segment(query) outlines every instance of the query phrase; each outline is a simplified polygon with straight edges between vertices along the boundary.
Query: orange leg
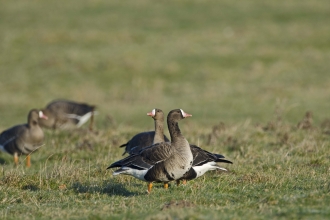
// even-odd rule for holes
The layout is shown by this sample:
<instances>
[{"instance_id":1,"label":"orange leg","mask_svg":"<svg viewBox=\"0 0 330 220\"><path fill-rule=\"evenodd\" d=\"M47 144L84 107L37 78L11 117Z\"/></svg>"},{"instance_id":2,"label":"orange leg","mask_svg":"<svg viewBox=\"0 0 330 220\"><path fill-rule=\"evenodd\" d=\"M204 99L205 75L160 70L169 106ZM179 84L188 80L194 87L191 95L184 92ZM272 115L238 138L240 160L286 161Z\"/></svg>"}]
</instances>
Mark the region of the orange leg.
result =
<instances>
[{"instance_id":1,"label":"orange leg","mask_svg":"<svg viewBox=\"0 0 330 220\"><path fill-rule=\"evenodd\" d=\"M31 166L30 158L30 154L28 154L26 158L26 166L29 167Z\"/></svg>"},{"instance_id":2,"label":"orange leg","mask_svg":"<svg viewBox=\"0 0 330 220\"><path fill-rule=\"evenodd\" d=\"M91 113L90 123L89 130L92 131L93 131L93 127L94 117L94 112Z\"/></svg>"},{"instance_id":3,"label":"orange leg","mask_svg":"<svg viewBox=\"0 0 330 220\"><path fill-rule=\"evenodd\" d=\"M18 157L17 153L14 153L14 160L16 167L18 164Z\"/></svg>"},{"instance_id":4,"label":"orange leg","mask_svg":"<svg viewBox=\"0 0 330 220\"><path fill-rule=\"evenodd\" d=\"M182 182L183 185L186 185L187 181L187 180L184 179Z\"/></svg>"},{"instance_id":5,"label":"orange leg","mask_svg":"<svg viewBox=\"0 0 330 220\"><path fill-rule=\"evenodd\" d=\"M150 182L148 184L148 194L150 194L153 184Z\"/></svg>"},{"instance_id":6,"label":"orange leg","mask_svg":"<svg viewBox=\"0 0 330 220\"><path fill-rule=\"evenodd\" d=\"M168 183L164 183L164 188L167 189L168 189Z\"/></svg>"}]
</instances>

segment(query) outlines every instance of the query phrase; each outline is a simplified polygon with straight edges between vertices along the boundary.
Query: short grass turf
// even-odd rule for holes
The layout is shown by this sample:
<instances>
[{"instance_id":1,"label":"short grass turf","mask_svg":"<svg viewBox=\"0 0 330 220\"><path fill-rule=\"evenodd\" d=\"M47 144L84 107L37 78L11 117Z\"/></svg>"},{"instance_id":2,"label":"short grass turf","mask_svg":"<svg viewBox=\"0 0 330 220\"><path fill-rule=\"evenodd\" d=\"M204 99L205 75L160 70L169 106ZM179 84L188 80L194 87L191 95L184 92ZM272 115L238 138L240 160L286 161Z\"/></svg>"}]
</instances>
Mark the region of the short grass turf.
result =
<instances>
[{"instance_id":1,"label":"short grass turf","mask_svg":"<svg viewBox=\"0 0 330 220\"><path fill-rule=\"evenodd\" d=\"M269 2L254 0L244 2L187 0L171 1L130 0L101 1L97 0L45 1L10 1L0 0L0 130L25 122L29 109L43 107L53 99L64 98L98 105L95 132L87 132L87 126L75 131L46 131L45 145L32 155L32 168L26 168L22 156L18 167L14 167L12 155L0 153L0 219L131 219L135 218L148 219L328 219L330 215L329 149L330 131L329 113L330 105L330 2L325 0L310 1L296 0ZM163 109L165 113L175 108L181 108L194 116L180 122L181 129L188 141L214 153L221 153L235 164L224 166L229 172L210 172L200 178L177 187L173 182L167 191L157 183L149 196L146 192L146 183L127 176L113 177L106 167L122 157L122 149L117 148L136 133L153 129L153 121L145 115L155 107ZM303 118L308 110L312 118Z\"/></svg>"}]
</instances>

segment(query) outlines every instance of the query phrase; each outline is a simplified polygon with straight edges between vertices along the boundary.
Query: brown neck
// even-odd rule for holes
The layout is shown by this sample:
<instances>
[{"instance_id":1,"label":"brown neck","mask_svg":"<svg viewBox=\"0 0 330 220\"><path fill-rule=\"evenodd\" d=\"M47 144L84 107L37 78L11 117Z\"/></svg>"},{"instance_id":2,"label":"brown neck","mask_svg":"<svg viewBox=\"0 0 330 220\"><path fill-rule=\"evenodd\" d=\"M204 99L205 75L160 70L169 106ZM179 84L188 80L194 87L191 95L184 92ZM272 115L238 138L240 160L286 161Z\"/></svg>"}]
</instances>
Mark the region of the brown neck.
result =
<instances>
[{"instance_id":1,"label":"brown neck","mask_svg":"<svg viewBox=\"0 0 330 220\"><path fill-rule=\"evenodd\" d=\"M154 120L155 130L155 134L153 142L153 144L164 142L165 142L164 138L163 121L164 120Z\"/></svg>"},{"instance_id":2,"label":"brown neck","mask_svg":"<svg viewBox=\"0 0 330 220\"><path fill-rule=\"evenodd\" d=\"M168 120L167 123L168 123L168 127L171 139L171 142L175 142L179 140L180 138L184 138L183 135L182 135L177 121Z\"/></svg>"}]
</instances>

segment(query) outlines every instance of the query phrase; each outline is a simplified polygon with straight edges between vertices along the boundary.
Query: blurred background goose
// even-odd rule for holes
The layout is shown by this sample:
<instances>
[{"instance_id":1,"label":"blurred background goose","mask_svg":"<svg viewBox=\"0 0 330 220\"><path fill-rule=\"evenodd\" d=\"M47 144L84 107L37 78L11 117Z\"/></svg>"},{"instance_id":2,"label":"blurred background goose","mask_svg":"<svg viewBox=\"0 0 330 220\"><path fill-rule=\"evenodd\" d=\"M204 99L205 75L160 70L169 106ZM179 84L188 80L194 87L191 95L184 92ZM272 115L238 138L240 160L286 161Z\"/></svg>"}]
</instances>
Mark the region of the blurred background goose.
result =
<instances>
[{"instance_id":1,"label":"blurred background goose","mask_svg":"<svg viewBox=\"0 0 330 220\"><path fill-rule=\"evenodd\" d=\"M85 123L90 119L90 123L89 128L92 132L93 126L95 110L95 106L83 103L78 103L73 101L65 100L55 100L48 104L45 109L42 109L43 114L47 116L49 120L39 119L39 122L42 127L54 129L66 129L77 128L81 126Z\"/></svg>"},{"instance_id":2,"label":"blurred background goose","mask_svg":"<svg viewBox=\"0 0 330 220\"><path fill-rule=\"evenodd\" d=\"M13 155L15 164L18 165L18 156L22 155L27 155L26 164L29 168L31 165L30 158L30 154L39 148L43 144L44 138L44 133L40 127L38 122L40 118L47 120L47 116L46 116L40 111L34 109L29 112L28 117L28 123L26 124L17 125L8 129L4 131L0 134L0 150L8 153Z\"/></svg>"}]
</instances>

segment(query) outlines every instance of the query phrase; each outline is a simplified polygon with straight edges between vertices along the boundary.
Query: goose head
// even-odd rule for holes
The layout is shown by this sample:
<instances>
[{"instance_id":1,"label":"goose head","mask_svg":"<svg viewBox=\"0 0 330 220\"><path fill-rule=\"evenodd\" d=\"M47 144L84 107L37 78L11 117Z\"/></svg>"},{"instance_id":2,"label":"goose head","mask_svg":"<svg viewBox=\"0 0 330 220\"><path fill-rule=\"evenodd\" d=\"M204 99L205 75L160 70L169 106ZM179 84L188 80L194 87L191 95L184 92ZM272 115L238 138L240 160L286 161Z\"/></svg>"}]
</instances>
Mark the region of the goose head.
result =
<instances>
[{"instance_id":1,"label":"goose head","mask_svg":"<svg viewBox=\"0 0 330 220\"><path fill-rule=\"evenodd\" d=\"M30 125L34 125L32 126L38 125L38 122L39 118L43 118L47 119L48 118L44 115L40 114L40 110L39 112L37 109L34 109L30 110L30 111L28 115L28 124Z\"/></svg>"},{"instance_id":2,"label":"goose head","mask_svg":"<svg viewBox=\"0 0 330 220\"><path fill-rule=\"evenodd\" d=\"M183 111L182 109L175 109L171 111L170 111L168 115L168 119L170 119L174 121L178 121L183 119L187 117L191 117L192 115Z\"/></svg>"},{"instance_id":3,"label":"goose head","mask_svg":"<svg viewBox=\"0 0 330 220\"><path fill-rule=\"evenodd\" d=\"M41 118L47 120L48 118L44 113L43 111L39 111L38 114L40 119Z\"/></svg>"},{"instance_id":4,"label":"goose head","mask_svg":"<svg viewBox=\"0 0 330 220\"><path fill-rule=\"evenodd\" d=\"M150 112L146 114L151 117L155 120L159 120L163 121L164 119L164 115L162 110L160 109L154 108L156 109L154 109Z\"/></svg>"}]
</instances>

